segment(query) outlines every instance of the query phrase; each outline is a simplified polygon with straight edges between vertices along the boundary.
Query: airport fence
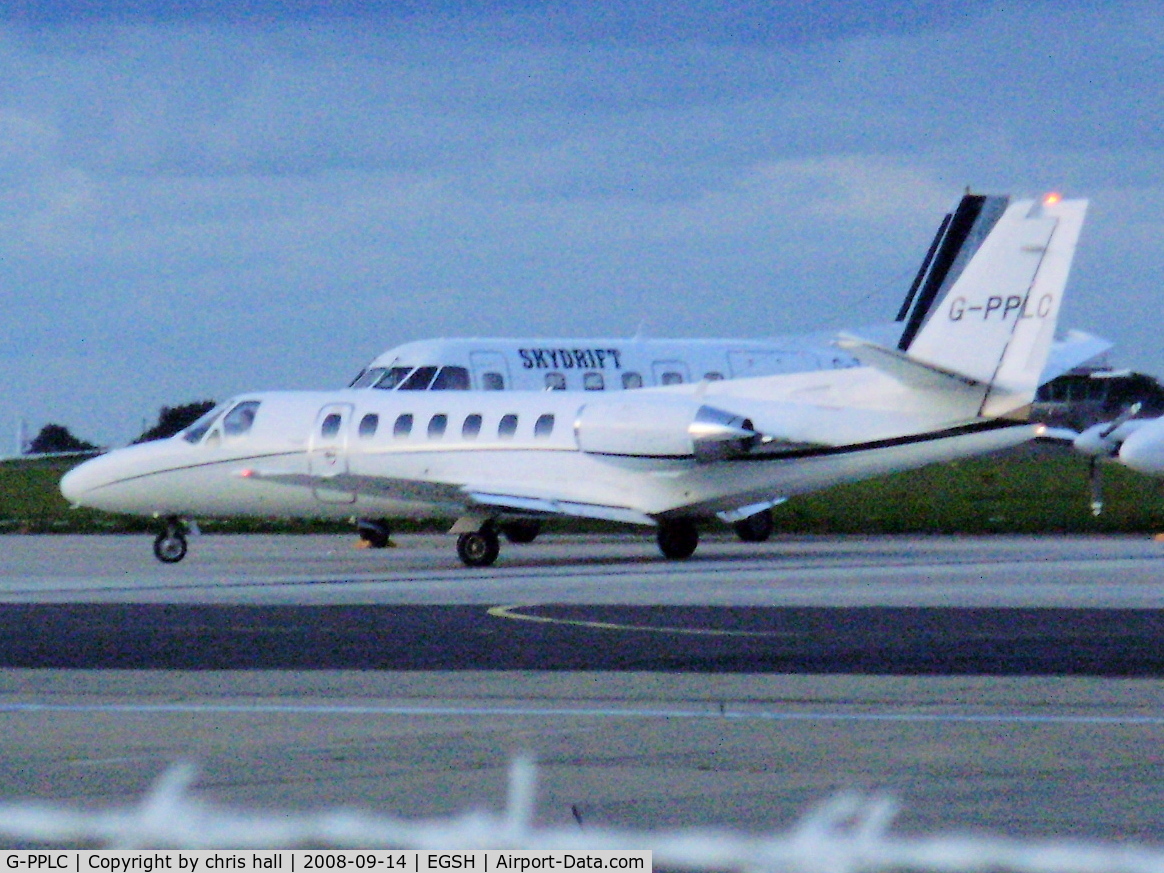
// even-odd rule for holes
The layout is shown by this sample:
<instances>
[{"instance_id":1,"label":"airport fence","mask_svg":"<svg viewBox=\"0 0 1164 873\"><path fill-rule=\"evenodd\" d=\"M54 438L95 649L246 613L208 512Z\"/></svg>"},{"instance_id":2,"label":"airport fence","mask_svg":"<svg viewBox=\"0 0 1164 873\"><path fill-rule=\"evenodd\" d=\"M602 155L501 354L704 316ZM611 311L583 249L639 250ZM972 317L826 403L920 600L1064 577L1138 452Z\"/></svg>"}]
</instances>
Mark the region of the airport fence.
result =
<instances>
[{"instance_id":1,"label":"airport fence","mask_svg":"<svg viewBox=\"0 0 1164 873\"><path fill-rule=\"evenodd\" d=\"M652 850L656 870L825 873L884 873L891 871L1014 871L1020 873L1159 873L1164 870L1164 848L1082 841L1028 841L979 835L903 836L891 832L896 806L890 798L853 794L839 795L810 813L789 831L756 836L722 830L636 831L597 827L541 828L534 824L535 767L522 759L511 764L507 806L501 814L475 813L442 820L407 820L345 810L316 813L247 812L209 805L191 794L197 770L187 763L171 766L138 805L100 812L29 803L0 805L0 841L12 846L120 849L216 849L377 848L458 851L493 849L549 851Z\"/></svg>"}]
</instances>

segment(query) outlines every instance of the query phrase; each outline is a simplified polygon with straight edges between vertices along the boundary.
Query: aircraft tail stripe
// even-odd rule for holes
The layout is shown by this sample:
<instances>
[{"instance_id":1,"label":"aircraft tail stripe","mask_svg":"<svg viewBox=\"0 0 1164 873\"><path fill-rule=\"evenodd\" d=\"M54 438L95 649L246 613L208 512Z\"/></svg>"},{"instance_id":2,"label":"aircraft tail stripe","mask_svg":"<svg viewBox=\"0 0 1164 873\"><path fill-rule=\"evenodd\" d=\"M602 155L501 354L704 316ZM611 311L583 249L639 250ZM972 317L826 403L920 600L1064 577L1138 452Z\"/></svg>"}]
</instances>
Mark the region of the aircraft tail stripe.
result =
<instances>
[{"instance_id":1,"label":"aircraft tail stripe","mask_svg":"<svg viewBox=\"0 0 1164 873\"><path fill-rule=\"evenodd\" d=\"M952 214L946 214L931 244L899 310L895 318L896 323L904 321L910 310L916 294L928 270L939 245L952 219Z\"/></svg>"},{"instance_id":2,"label":"aircraft tail stripe","mask_svg":"<svg viewBox=\"0 0 1164 873\"><path fill-rule=\"evenodd\" d=\"M949 221L946 233L900 339L898 349L906 352L921 328L959 255L968 239L988 198L983 195L965 195Z\"/></svg>"}]
</instances>

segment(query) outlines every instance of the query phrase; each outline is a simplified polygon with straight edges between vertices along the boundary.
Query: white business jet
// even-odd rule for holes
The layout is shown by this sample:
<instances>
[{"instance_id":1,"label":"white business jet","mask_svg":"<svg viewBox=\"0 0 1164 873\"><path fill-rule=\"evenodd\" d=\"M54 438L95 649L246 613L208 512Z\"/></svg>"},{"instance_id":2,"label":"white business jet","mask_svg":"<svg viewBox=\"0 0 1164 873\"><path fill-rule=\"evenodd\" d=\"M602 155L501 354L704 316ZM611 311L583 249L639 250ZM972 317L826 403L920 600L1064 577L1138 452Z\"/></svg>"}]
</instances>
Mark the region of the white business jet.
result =
<instances>
[{"instance_id":1,"label":"white business jet","mask_svg":"<svg viewBox=\"0 0 1164 873\"><path fill-rule=\"evenodd\" d=\"M631 338L559 337L451 337L408 342L377 355L349 384L349 388L381 391L530 390L606 392L682 384L860 366L860 360L835 344L836 333L819 332L757 339L721 338L677 339L637 336ZM858 335L905 349L938 298L957 279L982 242L1004 202L969 193L943 219L893 322L862 328ZM1054 340L1040 380L1044 384L1100 356L1111 348L1111 342L1074 329ZM734 522L731 526L743 541L765 541L775 528L770 510ZM391 544L388 519L359 518L356 525L362 540L374 548ZM502 524L504 535L513 542L532 542L540 528L536 519Z\"/></svg>"},{"instance_id":2,"label":"white business jet","mask_svg":"<svg viewBox=\"0 0 1164 873\"><path fill-rule=\"evenodd\" d=\"M62 493L75 505L157 517L166 525L155 541L155 554L163 561L179 561L187 551L182 518L212 516L450 517L460 559L469 566L488 566L498 557L500 526L558 515L603 519L656 527L659 548L668 559L689 558L698 546L698 522L714 517L735 522L765 511L794 494L1011 446L1037 435L1025 418L1051 346L1064 289L1087 203L1050 196L1040 201L981 196L972 226L984 239L924 322L905 334L896 348L849 336L838 342L862 367L682 384L609 394L575 392L393 391L274 392L239 395L172 439L118 449L81 465L62 478Z\"/></svg>"}]
</instances>

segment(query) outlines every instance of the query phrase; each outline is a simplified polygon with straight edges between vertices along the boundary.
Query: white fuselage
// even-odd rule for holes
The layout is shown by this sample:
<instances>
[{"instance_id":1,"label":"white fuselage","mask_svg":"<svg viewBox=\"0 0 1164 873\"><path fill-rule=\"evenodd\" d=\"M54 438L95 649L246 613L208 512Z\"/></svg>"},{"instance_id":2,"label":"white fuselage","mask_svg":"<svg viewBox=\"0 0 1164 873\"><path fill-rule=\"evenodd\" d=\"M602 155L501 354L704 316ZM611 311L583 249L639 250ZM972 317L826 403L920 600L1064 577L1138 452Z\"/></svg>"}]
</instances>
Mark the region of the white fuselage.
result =
<instances>
[{"instance_id":1,"label":"white fuselage","mask_svg":"<svg viewBox=\"0 0 1164 873\"><path fill-rule=\"evenodd\" d=\"M1013 445L1031 437L1030 426L968 421L952 426L939 396L922 403L880 373L861 367L864 375L839 397L820 374L682 386L603 397L567 392L280 392L242 396L223 406L218 420L192 443L184 435L119 450L85 464L66 476L61 489L75 503L111 511L160 516L449 517L557 512L647 524L670 514L705 517L852 480ZM771 437L766 448L711 462L698 458L688 425L701 405L747 417L756 432ZM243 404L254 404L253 423L241 434L223 425ZM782 382L782 399L771 397L775 381Z\"/></svg>"}]
</instances>

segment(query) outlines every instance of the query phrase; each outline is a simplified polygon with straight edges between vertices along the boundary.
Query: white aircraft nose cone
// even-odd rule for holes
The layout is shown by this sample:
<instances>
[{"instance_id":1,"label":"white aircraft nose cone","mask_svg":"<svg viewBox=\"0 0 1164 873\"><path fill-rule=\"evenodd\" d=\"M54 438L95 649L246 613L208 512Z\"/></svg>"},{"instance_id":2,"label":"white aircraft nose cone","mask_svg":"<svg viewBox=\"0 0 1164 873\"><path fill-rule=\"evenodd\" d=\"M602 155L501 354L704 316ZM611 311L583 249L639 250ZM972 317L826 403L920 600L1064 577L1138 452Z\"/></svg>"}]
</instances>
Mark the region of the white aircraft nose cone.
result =
<instances>
[{"instance_id":1,"label":"white aircraft nose cone","mask_svg":"<svg viewBox=\"0 0 1164 873\"><path fill-rule=\"evenodd\" d=\"M101 469L104 466L100 457L82 463L65 474L58 485L62 494L71 505L84 505L85 496L101 483L104 478Z\"/></svg>"}]
</instances>

